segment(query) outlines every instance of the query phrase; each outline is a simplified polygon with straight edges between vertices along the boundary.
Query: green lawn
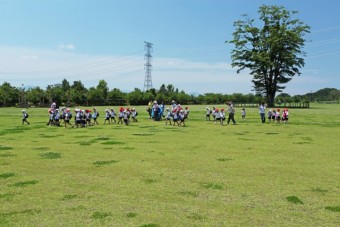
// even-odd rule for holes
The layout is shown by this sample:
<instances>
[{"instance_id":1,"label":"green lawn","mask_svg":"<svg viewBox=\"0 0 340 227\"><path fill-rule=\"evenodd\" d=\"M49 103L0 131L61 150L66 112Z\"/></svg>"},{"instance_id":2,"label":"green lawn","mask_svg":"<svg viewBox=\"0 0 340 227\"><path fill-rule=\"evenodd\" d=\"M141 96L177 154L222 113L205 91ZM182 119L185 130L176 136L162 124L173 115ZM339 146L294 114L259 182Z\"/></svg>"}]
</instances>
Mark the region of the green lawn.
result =
<instances>
[{"instance_id":1,"label":"green lawn","mask_svg":"<svg viewBox=\"0 0 340 227\"><path fill-rule=\"evenodd\" d=\"M312 104L310 109L290 109L289 124L262 124L257 109L247 109L247 120L241 121L241 109L237 108L236 125L219 126L205 120L205 106L192 106L186 127L171 126L149 120L143 107L137 107L139 121L128 126L112 124L103 124L104 107L97 108L101 114L99 121L100 125L84 128L46 127L48 118L47 109L28 109L30 125L21 126L21 109L13 108L0 108L0 226L270 226L340 226L340 105L324 105Z\"/></svg>"}]
</instances>

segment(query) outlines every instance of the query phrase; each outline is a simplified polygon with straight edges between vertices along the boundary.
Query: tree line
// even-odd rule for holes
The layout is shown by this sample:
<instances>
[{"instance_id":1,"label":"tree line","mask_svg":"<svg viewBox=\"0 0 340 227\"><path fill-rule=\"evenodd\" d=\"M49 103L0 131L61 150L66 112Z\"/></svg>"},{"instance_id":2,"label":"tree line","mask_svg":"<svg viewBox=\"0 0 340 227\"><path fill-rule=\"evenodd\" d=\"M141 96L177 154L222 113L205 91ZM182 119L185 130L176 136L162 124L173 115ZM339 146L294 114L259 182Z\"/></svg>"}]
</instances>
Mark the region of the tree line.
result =
<instances>
[{"instance_id":1,"label":"tree line","mask_svg":"<svg viewBox=\"0 0 340 227\"><path fill-rule=\"evenodd\" d=\"M130 92L124 92L117 88L114 88L110 90L105 80L100 80L97 86L88 88L87 89L81 81L74 81L72 84L65 79L60 83L49 85L44 89L39 87L25 88L12 86L9 82L4 82L0 87L0 106L5 107L15 106L20 107L31 107L29 106L42 107L49 106L52 100L56 101L59 105L68 106L109 106L132 105L147 105L149 101L156 100L165 104L169 104L173 100L185 105L190 104L222 104L231 100L235 103L256 103L265 102L265 98L263 95L250 93L249 94L235 93L231 94L211 93L207 93L198 95L188 94L184 91L177 88L171 84L166 85L162 84L159 89L152 89L145 91L136 88ZM334 88L326 88L314 93L308 93L304 95L299 95L291 96L286 93L279 94L275 99L276 103L304 102L309 101L338 101L340 98L340 91Z\"/></svg>"}]
</instances>

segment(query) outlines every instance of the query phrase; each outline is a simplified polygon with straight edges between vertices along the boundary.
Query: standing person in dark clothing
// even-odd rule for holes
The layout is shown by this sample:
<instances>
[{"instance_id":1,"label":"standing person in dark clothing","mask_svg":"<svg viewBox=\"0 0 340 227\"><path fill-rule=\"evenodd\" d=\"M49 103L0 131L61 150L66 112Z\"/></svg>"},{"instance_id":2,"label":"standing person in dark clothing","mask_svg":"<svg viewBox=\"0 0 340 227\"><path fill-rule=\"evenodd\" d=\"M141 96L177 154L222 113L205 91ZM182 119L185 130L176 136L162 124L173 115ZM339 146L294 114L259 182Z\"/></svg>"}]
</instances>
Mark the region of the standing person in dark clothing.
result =
<instances>
[{"instance_id":1,"label":"standing person in dark clothing","mask_svg":"<svg viewBox=\"0 0 340 227\"><path fill-rule=\"evenodd\" d=\"M229 102L228 103L228 109L227 109L229 114L227 122L228 126L230 121L231 119L234 125L235 123L236 125L236 122L234 118L235 112L235 107L234 109L233 105L231 101Z\"/></svg>"},{"instance_id":2,"label":"standing person in dark clothing","mask_svg":"<svg viewBox=\"0 0 340 227\"><path fill-rule=\"evenodd\" d=\"M22 124L23 126L25 122L29 125L30 124L27 120L27 119L29 116L24 109L23 111L22 109Z\"/></svg>"}]
</instances>

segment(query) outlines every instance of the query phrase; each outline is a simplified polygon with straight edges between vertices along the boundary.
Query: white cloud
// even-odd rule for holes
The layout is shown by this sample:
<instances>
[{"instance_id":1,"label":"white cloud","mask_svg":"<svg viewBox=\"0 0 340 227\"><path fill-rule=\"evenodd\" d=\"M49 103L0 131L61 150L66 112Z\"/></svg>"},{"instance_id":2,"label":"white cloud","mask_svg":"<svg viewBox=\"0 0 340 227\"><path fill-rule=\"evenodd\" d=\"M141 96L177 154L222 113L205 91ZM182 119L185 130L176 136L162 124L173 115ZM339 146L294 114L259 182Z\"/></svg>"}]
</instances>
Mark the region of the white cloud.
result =
<instances>
[{"instance_id":1,"label":"white cloud","mask_svg":"<svg viewBox=\"0 0 340 227\"><path fill-rule=\"evenodd\" d=\"M65 51L35 49L19 47L0 46L0 84L6 81L10 83L14 86L21 86L21 84L30 84L44 88L48 85L60 83L65 77L72 85L73 81L81 80L86 87L96 86L99 80L103 79L107 82L110 89L117 88L124 90L130 91L137 87L143 89L145 74L144 66L145 62L143 52L139 55L122 56L104 55L91 55L81 54ZM193 92L206 93L210 92L223 93L252 93L251 75L249 75L249 71L245 70L239 74L226 62L213 62L215 63L191 61L183 59L173 58L154 58L152 76L153 86L157 89L163 84L172 84L177 88L185 91L189 93ZM306 69L300 77L296 76L287 84L287 88L283 91L292 94L303 94L307 91L320 89L325 87L329 87L333 84L340 83L337 81L332 81L327 77L318 76L316 70Z\"/></svg>"},{"instance_id":2,"label":"white cloud","mask_svg":"<svg viewBox=\"0 0 340 227\"><path fill-rule=\"evenodd\" d=\"M22 55L21 58L26 59L31 59L35 60L39 58L38 57L34 55Z\"/></svg>"},{"instance_id":3,"label":"white cloud","mask_svg":"<svg viewBox=\"0 0 340 227\"><path fill-rule=\"evenodd\" d=\"M62 44L64 43L58 45L58 47L59 50L74 50L75 49L75 45L73 44Z\"/></svg>"}]
</instances>

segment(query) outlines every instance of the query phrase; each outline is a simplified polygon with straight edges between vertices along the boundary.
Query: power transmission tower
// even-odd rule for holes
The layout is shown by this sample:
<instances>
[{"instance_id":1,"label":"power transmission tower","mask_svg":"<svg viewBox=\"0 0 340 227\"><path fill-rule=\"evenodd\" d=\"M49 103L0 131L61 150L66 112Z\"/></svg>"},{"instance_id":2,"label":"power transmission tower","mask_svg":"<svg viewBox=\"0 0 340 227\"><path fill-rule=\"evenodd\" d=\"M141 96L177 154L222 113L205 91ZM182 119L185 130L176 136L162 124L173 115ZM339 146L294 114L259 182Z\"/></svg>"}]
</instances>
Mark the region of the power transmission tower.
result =
<instances>
[{"instance_id":1,"label":"power transmission tower","mask_svg":"<svg viewBox=\"0 0 340 227\"><path fill-rule=\"evenodd\" d=\"M145 45L145 49L146 53L145 52L145 57L144 57L146 61L145 66L145 76L144 87L144 91L146 91L152 88L153 88L151 75L152 67L151 63L152 59L152 55L151 54L153 49L152 46L153 44L149 42L145 42L144 40Z\"/></svg>"}]
</instances>

